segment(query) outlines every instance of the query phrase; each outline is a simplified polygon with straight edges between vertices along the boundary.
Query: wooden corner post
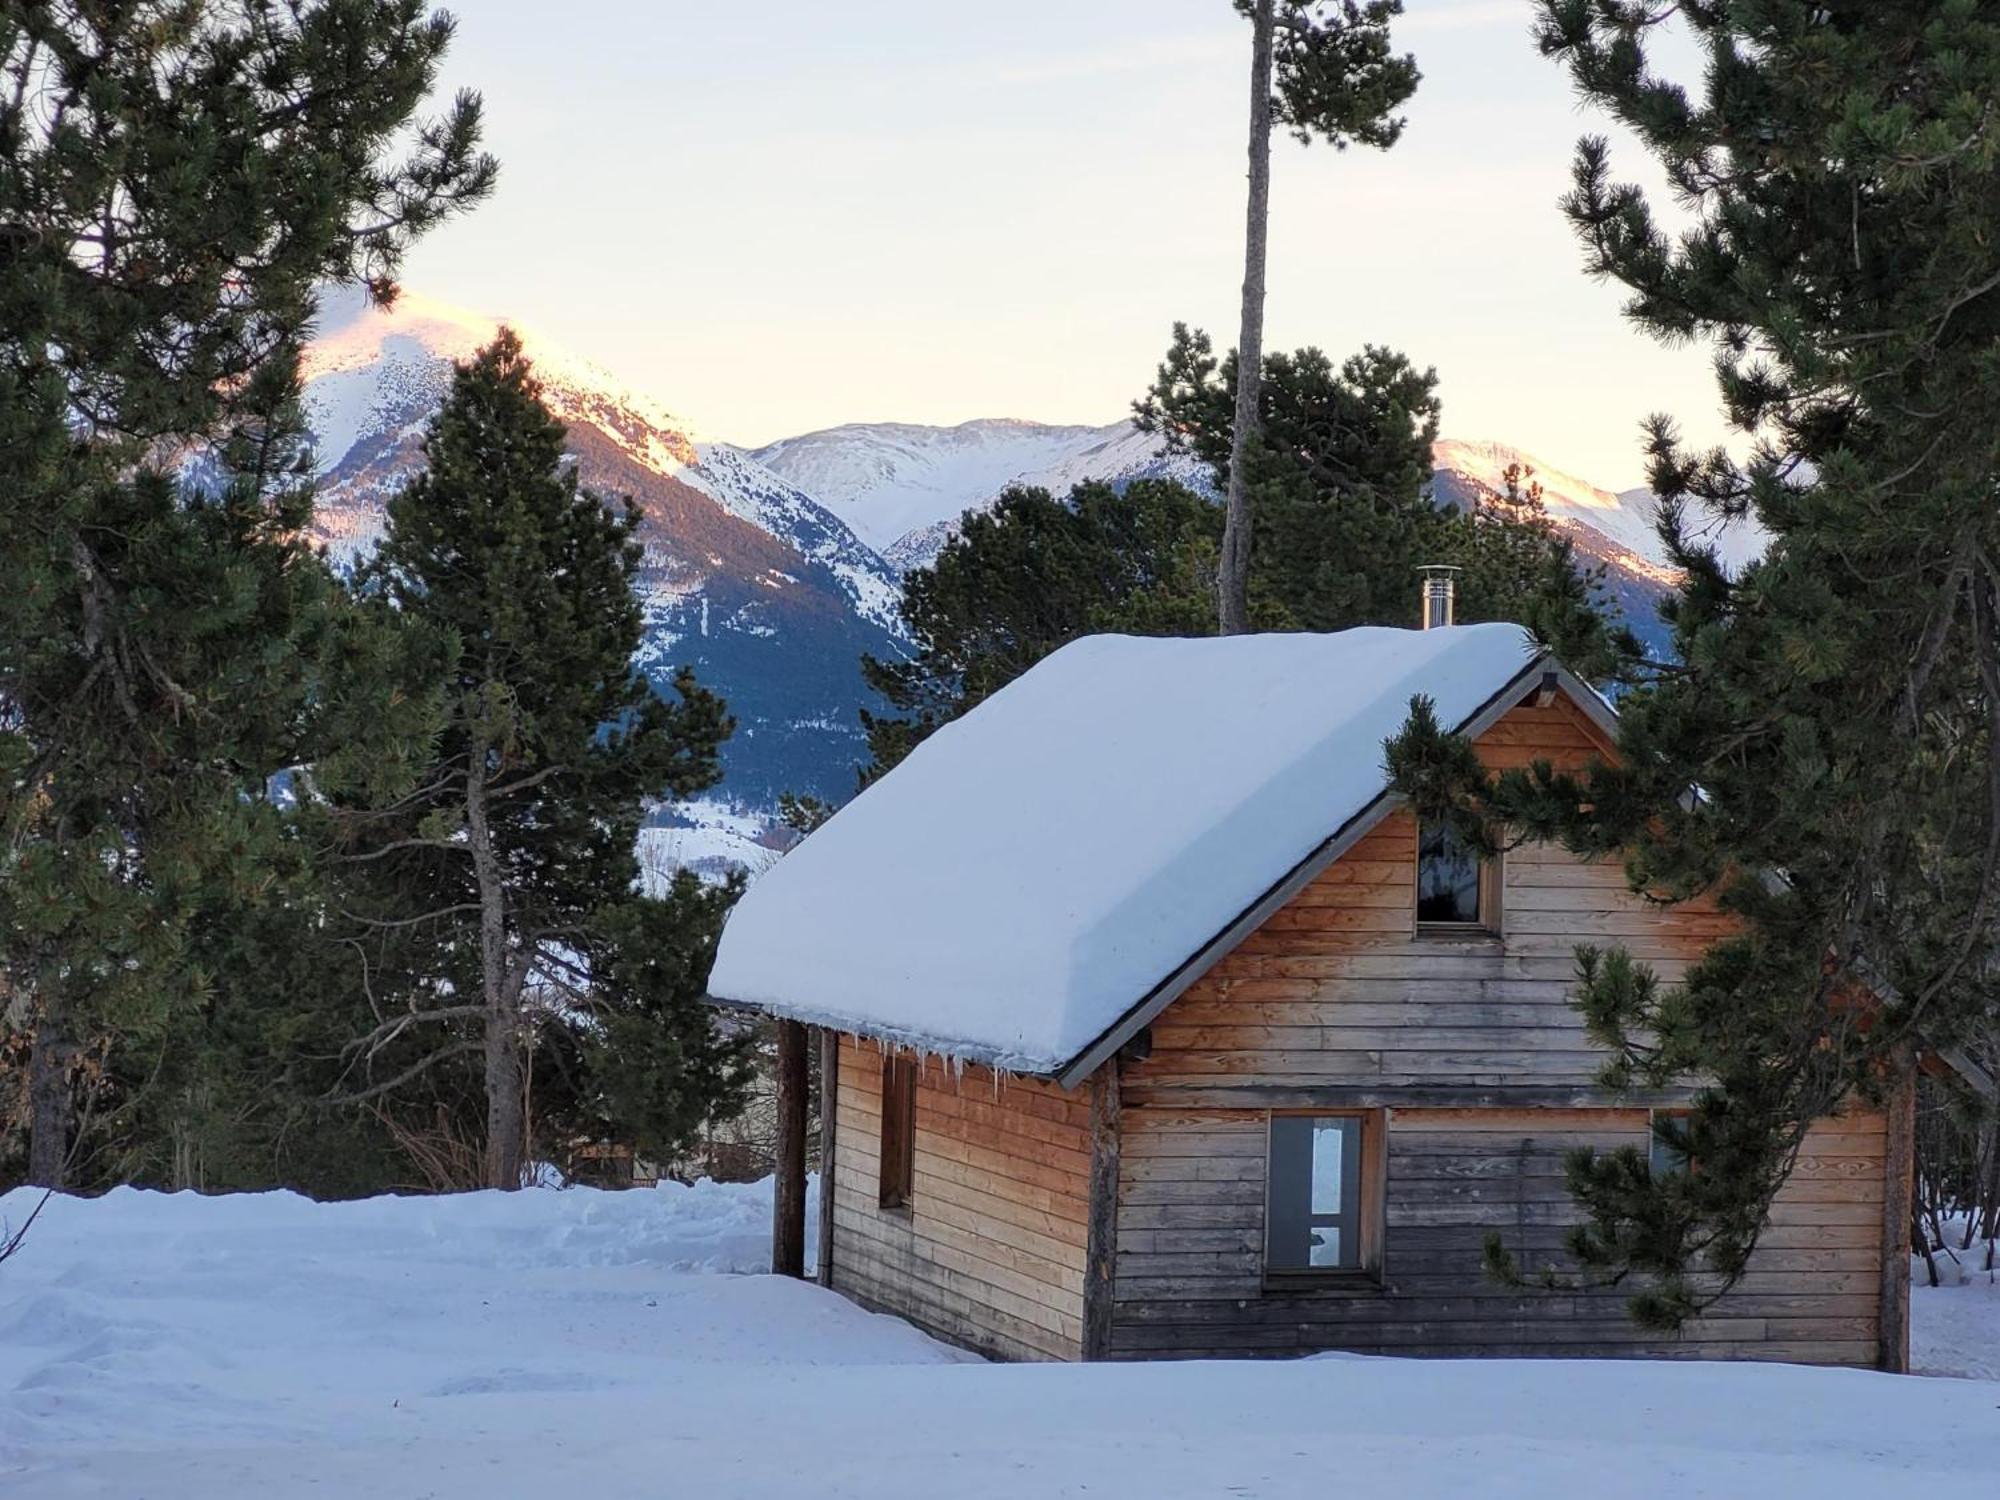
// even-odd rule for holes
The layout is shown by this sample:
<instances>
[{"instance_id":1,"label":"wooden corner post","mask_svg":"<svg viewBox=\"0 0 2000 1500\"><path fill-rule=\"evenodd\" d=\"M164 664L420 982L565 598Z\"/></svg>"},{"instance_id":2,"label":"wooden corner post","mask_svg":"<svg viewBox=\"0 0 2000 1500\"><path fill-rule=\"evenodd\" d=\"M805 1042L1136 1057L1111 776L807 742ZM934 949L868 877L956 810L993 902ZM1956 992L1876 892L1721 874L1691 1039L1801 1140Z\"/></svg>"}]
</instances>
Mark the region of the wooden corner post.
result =
<instances>
[{"instance_id":1,"label":"wooden corner post","mask_svg":"<svg viewBox=\"0 0 2000 1500\"><path fill-rule=\"evenodd\" d=\"M1917 1074L1914 1058L1904 1049L1893 1058L1894 1075L1885 1101L1886 1121L1877 1368L1896 1373L1909 1372L1911 1224L1914 1189Z\"/></svg>"},{"instance_id":2,"label":"wooden corner post","mask_svg":"<svg viewBox=\"0 0 2000 1500\"><path fill-rule=\"evenodd\" d=\"M1114 1057L1101 1066L1090 1081L1091 1163L1088 1206L1082 1353L1084 1361L1103 1361L1111 1355L1117 1245L1117 1212L1120 1176L1120 1110L1118 1058Z\"/></svg>"},{"instance_id":3,"label":"wooden corner post","mask_svg":"<svg viewBox=\"0 0 2000 1500\"><path fill-rule=\"evenodd\" d=\"M772 1269L775 1274L803 1278L804 1269L806 1170L806 1128L808 1081L807 1034L803 1023L782 1018L776 1022L776 1102L777 1124L772 1247Z\"/></svg>"},{"instance_id":4,"label":"wooden corner post","mask_svg":"<svg viewBox=\"0 0 2000 1500\"><path fill-rule=\"evenodd\" d=\"M819 1230L816 1263L816 1279L822 1287L831 1285L833 1252L837 1143L840 1034L832 1028L823 1028L819 1031L821 1111L818 1222Z\"/></svg>"}]
</instances>

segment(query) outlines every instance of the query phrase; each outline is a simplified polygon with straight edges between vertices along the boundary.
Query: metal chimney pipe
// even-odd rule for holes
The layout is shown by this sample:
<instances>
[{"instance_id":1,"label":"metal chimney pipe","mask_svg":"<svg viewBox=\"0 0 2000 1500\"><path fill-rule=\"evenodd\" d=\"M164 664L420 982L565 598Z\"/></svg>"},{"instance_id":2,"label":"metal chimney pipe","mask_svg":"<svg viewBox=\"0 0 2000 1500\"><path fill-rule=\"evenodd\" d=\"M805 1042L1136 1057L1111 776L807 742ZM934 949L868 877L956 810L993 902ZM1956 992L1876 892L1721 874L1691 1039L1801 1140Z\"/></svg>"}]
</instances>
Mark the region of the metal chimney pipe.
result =
<instances>
[{"instance_id":1,"label":"metal chimney pipe","mask_svg":"<svg viewBox=\"0 0 2000 1500\"><path fill-rule=\"evenodd\" d=\"M1427 630L1455 624L1455 576L1460 569L1450 565L1424 565L1418 570L1422 576L1421 601L1421 628Z\"/></svg>"}]
</instances>

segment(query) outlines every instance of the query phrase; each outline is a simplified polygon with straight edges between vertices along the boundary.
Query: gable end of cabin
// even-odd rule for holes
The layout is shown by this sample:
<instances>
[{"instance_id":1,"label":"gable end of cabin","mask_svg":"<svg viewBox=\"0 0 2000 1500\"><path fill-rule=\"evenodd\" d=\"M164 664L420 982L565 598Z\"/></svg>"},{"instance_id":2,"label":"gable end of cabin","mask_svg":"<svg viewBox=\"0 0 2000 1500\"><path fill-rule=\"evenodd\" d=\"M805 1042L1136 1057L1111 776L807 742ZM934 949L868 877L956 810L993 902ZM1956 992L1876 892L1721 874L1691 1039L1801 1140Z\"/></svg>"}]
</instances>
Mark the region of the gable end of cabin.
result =
<instances>
[{"instance_id":1,"label":"gable end of cabin","mask_svg":"<svg viewBox=\"0 0 2000 1500\"><path fill-rule=\"evenodd\" d=\"M1896 1366L1881 1314L1902 1224L1887 1190L1890 1132L1882 1112L1857 1107L1815 1128L1746 1278L1711 1314L1675 1338L1647 1334L1628 1320L1622 1292L1527 1292L1498 1285L1483 1270L1484 1242L1495 1233L1525 1267L1564 1263L1563 1235L1577 1215L1561 1176L1564 1154L1577 1147L1651 1149L1653 1112L1685 1107L1693 1091L1613 1095L1596 1084L1603 1058L1569 1003L1578 944L1623 945L1672 981L1731 925L1709 902L1660 907L1630 893L1617 862L1586 862L1554 846L1522 846L1472 881L1456 879L1406 808L1389 812L1151 1021L1143 1056L1117 1062L1122 1109L1110 1357L1243 1357L1335 1349L1383 1354L1710 1357ZM1565 695L1531 692L1475 740L1493 770L1544 760L1573 769L1611 751L1601 726ZM1457 884L1457 906L1419 899Z\"/></svg>"}]
</instances>

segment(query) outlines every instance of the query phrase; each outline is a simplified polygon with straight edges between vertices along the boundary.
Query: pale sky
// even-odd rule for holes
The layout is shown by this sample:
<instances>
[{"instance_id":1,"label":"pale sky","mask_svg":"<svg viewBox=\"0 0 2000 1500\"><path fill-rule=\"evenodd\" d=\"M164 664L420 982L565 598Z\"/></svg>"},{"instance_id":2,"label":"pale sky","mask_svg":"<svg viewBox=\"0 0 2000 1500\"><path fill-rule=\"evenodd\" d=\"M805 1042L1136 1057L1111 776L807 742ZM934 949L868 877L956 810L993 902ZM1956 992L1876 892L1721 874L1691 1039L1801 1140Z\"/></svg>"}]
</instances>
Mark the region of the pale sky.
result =
<instances>
[{"instance_id":1,"label":"pale sky","mask_svg":"<svg viewBox=\"0 0 2000 1500\"><path fill-rule=\"evenodd\" d=\"M567 0L559 20L547 0L455 0L462 28L444 83L482 89L502 179L489 205L439 230L411 256L404 282L425 295L518 319L655 395L707 436L748 444L849 421L953 422L994 415L1093 424L1118 419L1145 387L1179 317L1233 344L1241 267L1248 31L1227 0L1011 0L984 6L915 0ZM1564 74L1529 44L1530 0L1409 0L1397 36L1425 72L1403 141L1388 154L1276 143L1267 348L1316 344L1338 358L1374 341L1439 370L1446 436L1507 441L1613 489L1641 482L1638 422L1666 409L1703 441L1721 434L1706 352L1662 349L1623 322L1619 289L1590 283L1558 207L1578 134L1605 126L1579 110ZM1655 180L1629 145L1615 159L1628 173Z\"/></svg>"}]
</instances>

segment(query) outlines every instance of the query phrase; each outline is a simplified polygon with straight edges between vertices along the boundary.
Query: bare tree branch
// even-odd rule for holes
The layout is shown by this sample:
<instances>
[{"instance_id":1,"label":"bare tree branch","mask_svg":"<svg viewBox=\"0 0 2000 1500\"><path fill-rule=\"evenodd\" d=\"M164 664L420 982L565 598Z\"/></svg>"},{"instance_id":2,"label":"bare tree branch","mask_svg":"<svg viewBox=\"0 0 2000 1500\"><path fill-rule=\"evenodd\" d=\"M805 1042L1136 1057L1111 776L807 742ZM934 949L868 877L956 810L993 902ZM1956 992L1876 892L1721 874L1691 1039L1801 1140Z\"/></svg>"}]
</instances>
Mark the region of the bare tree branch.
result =
<instances>
[{"instance_id":1,"label":"bare tree branch","mask_svg":"<svg viewBox=\"0 0 2000 1500\"><path fill-rule=\"evenodd\" d=\"M28 1232L53 1195L54 1189L49 1189L44 1192L18 1230L5 1234L5 1238L0 1238L0 1264L4 1262L19 1252ZM5 1233L5 1227L0 1225L0 1233Z\"/></svg>"},{"instance_id":2,"label":"bare tree branch","mask_svg":"<svg viewBox=\"0 0 2000 1500\"><path fill-rule=\"evenodd\" d=\"M330 1105L348 1105L367 1101L393 1091L426 1072L438 1063L453 1057L481 1051L480 1044L472 1042L457 1042L431 1054L392 1077L361 1091L347 1094L328 1094L324 1101Z\"/></svg>"}]
</instances>

